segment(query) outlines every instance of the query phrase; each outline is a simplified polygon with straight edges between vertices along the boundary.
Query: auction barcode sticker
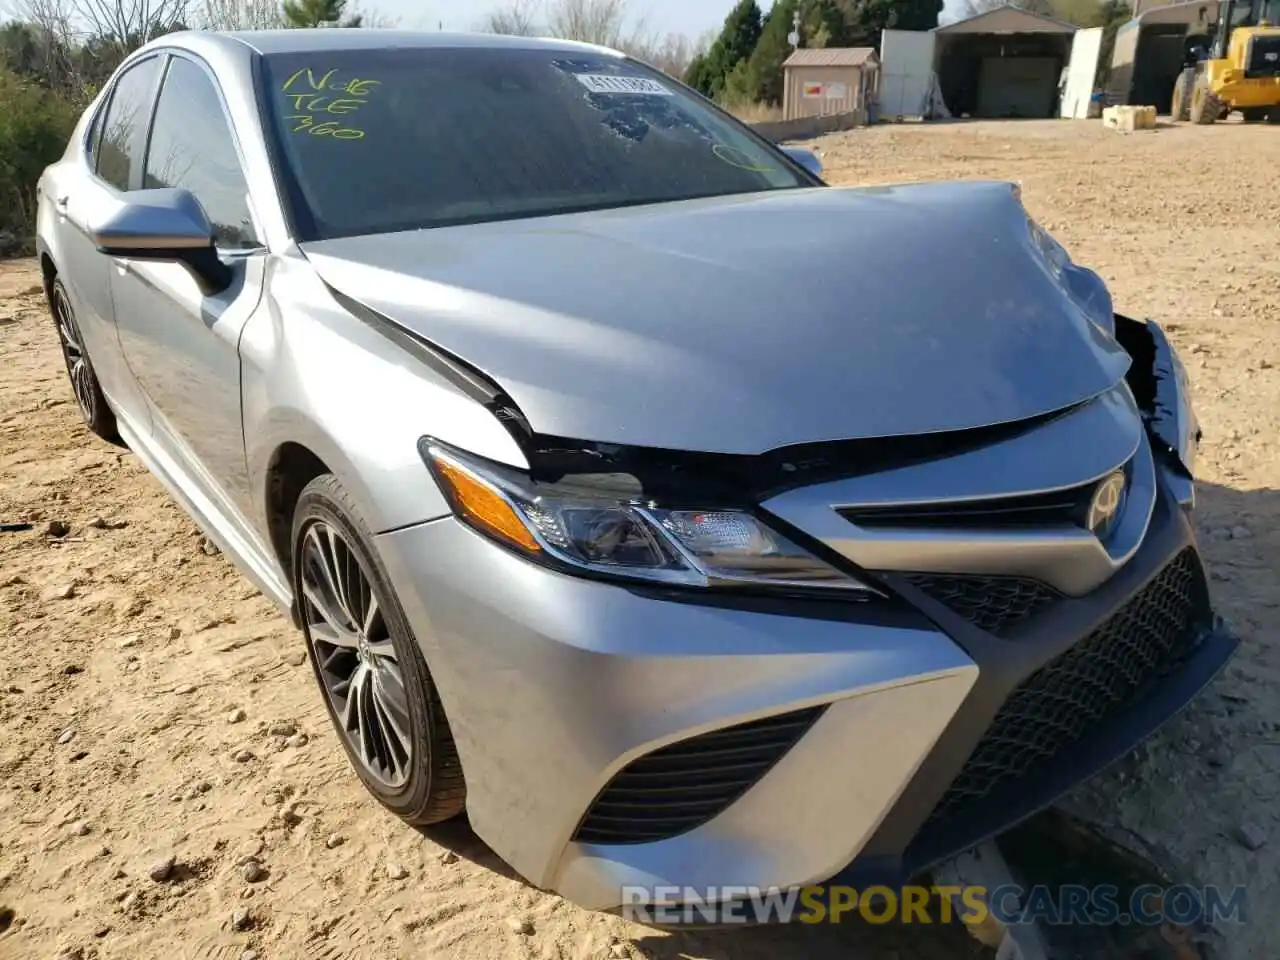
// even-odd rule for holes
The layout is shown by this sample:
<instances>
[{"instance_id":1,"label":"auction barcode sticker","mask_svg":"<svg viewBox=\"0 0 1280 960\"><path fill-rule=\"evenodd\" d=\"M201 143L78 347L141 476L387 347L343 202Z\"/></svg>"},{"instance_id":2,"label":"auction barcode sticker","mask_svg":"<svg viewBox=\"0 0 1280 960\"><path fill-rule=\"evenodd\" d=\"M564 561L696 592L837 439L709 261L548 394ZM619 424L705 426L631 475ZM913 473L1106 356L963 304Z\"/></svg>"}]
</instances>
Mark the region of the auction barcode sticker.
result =
<instances>
[{"instance_id":1,"label":"auction barcode sticker","mask_svg":"<svg viewBox=\"0 0 1280 960\"><path fill-rule=\"evenodd\" d=\"M672 96L673 92L658 82L646 77L589 74L575 74L577 80L592 93L617 93L655 96Z\"/></svg>"}]
</instances>

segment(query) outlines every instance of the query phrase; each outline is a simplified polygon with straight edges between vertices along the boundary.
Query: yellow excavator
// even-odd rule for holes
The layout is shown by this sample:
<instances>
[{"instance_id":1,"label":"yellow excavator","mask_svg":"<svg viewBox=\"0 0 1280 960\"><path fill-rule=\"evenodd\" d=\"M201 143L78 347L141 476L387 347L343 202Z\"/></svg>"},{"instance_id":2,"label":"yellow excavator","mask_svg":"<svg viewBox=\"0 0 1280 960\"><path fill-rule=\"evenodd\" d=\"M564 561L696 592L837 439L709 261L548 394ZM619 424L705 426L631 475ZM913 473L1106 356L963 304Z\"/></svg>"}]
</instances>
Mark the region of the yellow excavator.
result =
<instances>
[{"instance_id":1,"label":"yellow excavator","mask_svg":"<svg viewBox=\"0 0 1280 960\"><path fill-rule=\"evenodd\" d=\"M1280 0L1222 0L1208 49L1196 49L1175 84L1172 100L1172 115L1175 120L1189 120L1197 124L1210 124L1225 118L1233 111L1239 112L1245 122L1280 122Z\"/></svg>"}]
</instances>

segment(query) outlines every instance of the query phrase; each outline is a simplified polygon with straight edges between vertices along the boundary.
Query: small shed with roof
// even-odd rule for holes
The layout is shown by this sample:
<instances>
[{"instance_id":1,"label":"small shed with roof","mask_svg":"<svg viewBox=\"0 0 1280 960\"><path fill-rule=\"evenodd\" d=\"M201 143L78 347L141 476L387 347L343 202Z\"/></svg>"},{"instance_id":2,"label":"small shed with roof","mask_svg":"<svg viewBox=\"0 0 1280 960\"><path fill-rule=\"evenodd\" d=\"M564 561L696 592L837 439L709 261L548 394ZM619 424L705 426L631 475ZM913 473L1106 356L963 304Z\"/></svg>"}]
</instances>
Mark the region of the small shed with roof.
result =
<instances>
[{"instance_id":1,"label":"small shed with roof","mask_svg":"<svg viewBox=\"0 0 1280 960\"><path fill-rule=\"evenodd\" d=\"M878 87L879 60L873 47L849 47L845 48L801 48L794 51L784 63L784 84L783 111L785 120L841 114L856 114L855 123L866 123L869 102L874 102Z\"/></svg>"}]
</instances>

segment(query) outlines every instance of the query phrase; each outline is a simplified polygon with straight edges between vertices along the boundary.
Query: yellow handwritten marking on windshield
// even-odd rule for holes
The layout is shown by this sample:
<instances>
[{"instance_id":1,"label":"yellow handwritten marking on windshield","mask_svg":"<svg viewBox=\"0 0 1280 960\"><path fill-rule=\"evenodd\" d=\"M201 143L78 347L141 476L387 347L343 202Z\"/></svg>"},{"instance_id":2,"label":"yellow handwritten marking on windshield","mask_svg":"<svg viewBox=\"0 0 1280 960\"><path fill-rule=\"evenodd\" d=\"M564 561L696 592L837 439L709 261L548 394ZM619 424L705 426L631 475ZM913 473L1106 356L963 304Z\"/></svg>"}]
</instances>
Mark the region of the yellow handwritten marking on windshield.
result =
<instances>
[{"instance_id":1,"label":"yellow handwritten marking on windshield","mask_svg":"<svg viewBox=\"0 0 1280 960\"><path fill-rule=\"evenodd\" d=\"M776 166L758 161L754 161L743 151L737 148L717 143L712 146L712 152L721 160L733 166L753 172L769 172L777 169Z\"/></svg>"},{"instance_id":2,"label":"yellow handwritten marking on windshield","mask_svg":"<svg viewBox=\"0 0 1280 960\"><path fill-rule=\"evenodd\" d=\"M292 132L306 132L312 135L329 135L337 139L362 139L366 135L363 130L339 127L336 121L327 121L316 125L313 117L309 115L292 115L286 119L299 121L297 125L292 128Z\"/></svg>"},{"instance_id":3,"label":"yellow handwritten marking on windshield","mask_svg":"<svg viewBox=\"0 0 1280 960\"><path fill-rule=\"evenodd\" d=\"M368 102L368 97L374 87L382 84L381 80L354 78L340 79L335 68L319 74L312 68L302 68L290 76L281 86L281 90L294 113L286 119L298 122L291 128L292 132L332 136L336 139L363 139L366 133L358 128L338 125L337 121L327 120L316 121L317 115L347 115L355 113Z\"/></svg>"}]
</instances>

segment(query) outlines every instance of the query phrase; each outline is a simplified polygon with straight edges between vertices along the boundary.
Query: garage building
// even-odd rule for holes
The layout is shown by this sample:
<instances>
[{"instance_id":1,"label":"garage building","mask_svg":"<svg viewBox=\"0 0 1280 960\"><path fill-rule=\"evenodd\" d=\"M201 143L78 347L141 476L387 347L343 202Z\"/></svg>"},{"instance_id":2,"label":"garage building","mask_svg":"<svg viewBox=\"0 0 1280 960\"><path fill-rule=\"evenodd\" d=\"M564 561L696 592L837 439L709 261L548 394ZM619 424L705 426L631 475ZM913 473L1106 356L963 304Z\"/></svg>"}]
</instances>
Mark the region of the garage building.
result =
<instances>
[{"instance_id":1,"label":"garage building","mask_svg":"<svg viewBox=\"0 0 1280 960\"><path fill-rule=\"evenodd\" d=\"M996 118L1045 118L1058 116L1059 81L1070 57L1076 26L1007 6L935 29L935 60L940 92L951 115Z\"/></svg>"},{"instance_id":2,"label":"garage building","mask_svg":"<svg viewBox=\"0 0 1280 960\"><path fill-rule=\"evenodd\" d=\"M881 115L886 118L956 116L1006 118L1086 117L1094 89L1103 28L1079 29L1073 25L1006 5L961 21L926 31L885 30L882 35L880 93Z\"/></svg>"}]
</instances>

